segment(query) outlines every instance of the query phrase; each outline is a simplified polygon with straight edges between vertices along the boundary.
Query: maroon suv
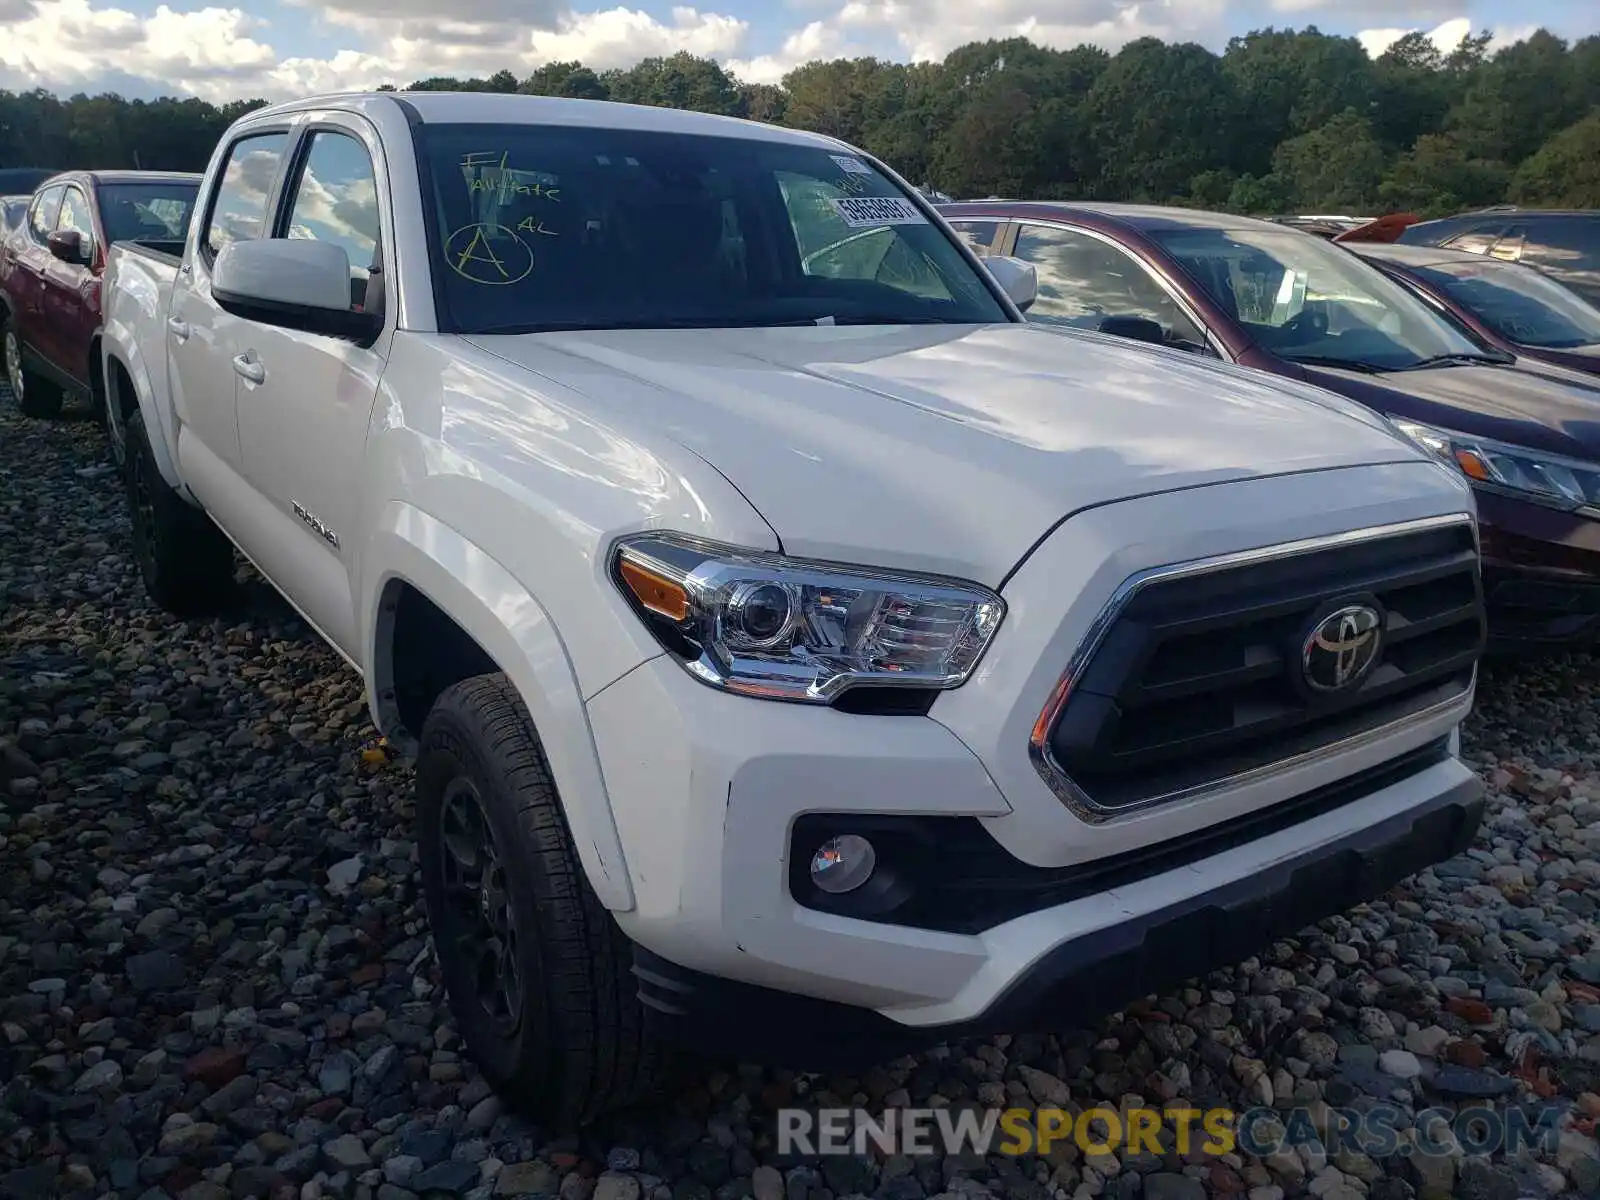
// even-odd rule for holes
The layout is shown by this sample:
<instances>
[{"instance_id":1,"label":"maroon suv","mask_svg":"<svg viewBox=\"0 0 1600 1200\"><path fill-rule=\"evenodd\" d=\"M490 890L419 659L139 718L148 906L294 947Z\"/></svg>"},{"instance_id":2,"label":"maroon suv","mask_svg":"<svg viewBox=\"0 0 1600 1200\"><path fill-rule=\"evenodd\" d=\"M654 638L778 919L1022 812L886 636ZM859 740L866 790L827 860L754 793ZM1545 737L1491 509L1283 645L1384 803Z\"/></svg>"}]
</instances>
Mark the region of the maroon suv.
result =
<instances>
[{"instance_id":1,"label":"maroon suv","mask_svg":"<svg viewBox=\"0 0 1600 1200\"><path fill-rule=\"evenodd\" d=\"M939 206L945 218L982 253L1012 255L1036 266L1039 297L1026 313L1031 320L1127 337L1315 383L1378 411L1403 433L1468 477L1476 494L1492 645L1503 648L1595 642L1600 636L1600 390L1575 373L1565 382L1491 345L1362 258L1319 237L1262 220L1176 208L1115 204L984 201Z\"/></svg>"},{"instance_id":2,"label":"maroon suv","mask_svg":"<svg viewBox=\"0 0 1600 1200\"><path fill-rule=\"evenodd\" d=\"M62 173L48 178L36 189L21 222L0 237L0 337L6 381L25 415L53 418L70 395L98 406L101 400L99 338L101 323L100 282L109 243L135 241L180 254L201 176L175 173L106 171Z\"/></svg>"}]
</instances>

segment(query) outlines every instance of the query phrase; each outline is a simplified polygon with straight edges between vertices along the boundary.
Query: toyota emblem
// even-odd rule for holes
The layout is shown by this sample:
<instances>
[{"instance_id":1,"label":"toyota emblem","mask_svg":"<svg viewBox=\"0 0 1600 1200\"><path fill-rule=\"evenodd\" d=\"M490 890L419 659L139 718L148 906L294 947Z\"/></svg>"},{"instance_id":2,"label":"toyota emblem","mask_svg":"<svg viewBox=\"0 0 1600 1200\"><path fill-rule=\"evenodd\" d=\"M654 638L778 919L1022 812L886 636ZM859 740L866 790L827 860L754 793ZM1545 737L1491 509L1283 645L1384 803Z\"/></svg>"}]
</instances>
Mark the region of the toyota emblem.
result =
<instances>
[{"instance_id":1,"label":"toyota emblem","mask_svg":"<svg viewBox=\"0 0 1600 1200\"><path fill-rule=\"evenodd\" d=\"M1382 647L1383 617L1379 610L1368 604L1352 604L1337 609L1320 619L1305 638L1302 648L1302 673L1307 684L1312 690L1322 693L1344 692L1359 687L1376 663Z\"/></svg>"}]
</instances>

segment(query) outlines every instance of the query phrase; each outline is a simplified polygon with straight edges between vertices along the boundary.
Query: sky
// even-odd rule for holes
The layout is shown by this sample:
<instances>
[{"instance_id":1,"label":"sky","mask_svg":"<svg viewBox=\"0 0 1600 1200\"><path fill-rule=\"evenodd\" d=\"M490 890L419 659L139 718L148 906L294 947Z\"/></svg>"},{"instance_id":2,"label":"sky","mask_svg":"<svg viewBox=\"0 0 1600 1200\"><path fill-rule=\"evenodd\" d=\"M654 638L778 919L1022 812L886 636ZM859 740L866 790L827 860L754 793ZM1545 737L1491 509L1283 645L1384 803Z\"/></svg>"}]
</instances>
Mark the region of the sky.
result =
<instances>
[{"instance_id":1,"label":"sky","mask_svg":"<svg viewBox=\"0 0 1600 1200\"><path fill-rule=\"evenodd\" d=\"M644 57L684 50L716 59L746 82L776 82L793 66L813 59L868 55L905 61L935 59L969 41L1020 35L1057 48L1092 42L1111 50L1140 35L1198 42L1220 51L1230 37L1253 29L1315 26L1326 32L1358 36L1374 55L1408 30L1423 30L1449 48L1468 30L1489 29L1500 42L1514 41L1541 26L1571 40L1600 30L1600 9L1590 0L698 0L700 7L660 0L479 0L139 0L0 0L0 89L44 87L59 93L115 91L130 98L189 94L216 102L257 97L280 99L322 91L405 84L431 75L485 76L506 68L521 77L548 61L577 59L597 69L629 66Z\"/></svg>"}]
</instances>

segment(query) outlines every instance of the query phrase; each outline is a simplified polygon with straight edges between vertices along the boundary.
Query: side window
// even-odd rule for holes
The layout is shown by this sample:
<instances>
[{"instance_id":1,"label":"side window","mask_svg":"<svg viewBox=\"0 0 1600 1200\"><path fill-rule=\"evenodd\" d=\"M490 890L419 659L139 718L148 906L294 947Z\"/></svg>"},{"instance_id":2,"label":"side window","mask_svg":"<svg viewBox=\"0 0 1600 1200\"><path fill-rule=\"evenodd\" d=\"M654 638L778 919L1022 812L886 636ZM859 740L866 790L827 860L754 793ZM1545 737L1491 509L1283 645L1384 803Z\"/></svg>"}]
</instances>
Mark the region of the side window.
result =
<instances>
[{"instance_id":1,"label":"side window","mask_svg":"<svg viewBox=\"0 0 1600 1200\"><path fill-rule=\"evenodd\" d=\"M64 194L56 228L60 231L76 231L82 236L83 262L92 262L94 251L94 238L92 214L88 200L82 191L75 187L68 187Z\"/></svg>"},{"instance_id":2,"label":"side window","mask_svg":"<svg viewBox=\"0 0 1600 1200\"><path fill-rule=\"evenodd\" d=\"M1108 318L1133 318L1159 325L1163 343L1189 349L1204 349L1206 337L1169 294L1137 261L1124 251L1085 234L1049 226L1025 224L1020 227L1014 256L1034 264L1038 279L1038 299L1026 315L1032 321L1099 330ZM1114 321L1110 331L1132 333L1124 323Z\"/></svg>"},{"instance_id":3,"label":"side window","mask_svg":"<svg viewBox=\"0 0 1600 1200\"><path fill-rule=\"evenodd\" d=\"M1478 226L1446 240L1442 245L1449 248L1480 254L1486 254L1498 238L1503 226L1497 223L1491 226Z\"/></svg>"},{"instance_id":4,"label":"side window","mask_svg":"<svg viewBox=\"0 0 1600 1200\"><path fill-rule=\"evenodd\" d=\"M62 201L65 190L64 186L55 186L38 193L33 200L29 213L29 225L31 236L42 245L47 239L49 233L55 230Z\"/></svg>"},{"instance_id":5,"label":"side window","mask_svg":"<svg viewBox=\"0 0 1600 1200\"><path fill-rule=\"evenodd\" d=\"M996 221L952 220L948 223L980 256L992 253L1000 223Z\"/></svg>"},{"instance_id":6,"label":"side window","mask_svg":"<svg viewBox=\"0 0 1600 1200\"><path fill-rule=\"evenodd\" d=\"M287 142L287 133L275 132L242 138L232 146L227 159L222 179L212 202L203 241L212 258L231 241L255 239L264 235L268 203Z\"/></svg>"},{"instance_id":7,"label":"side window","mask_svg":"<svg viewBox=\"0 0 1600 1200\"><path fill-rule=\"evenodd\" d=\"M314 131L295 190L286 229L286 237L324 241L342 248L348 257L351 275L351 304L354 309L368 308L369 280L373 272L381 272L379 211L375 172L365 145L350 135L324 130Z\"/></svg>"}]
</instances>

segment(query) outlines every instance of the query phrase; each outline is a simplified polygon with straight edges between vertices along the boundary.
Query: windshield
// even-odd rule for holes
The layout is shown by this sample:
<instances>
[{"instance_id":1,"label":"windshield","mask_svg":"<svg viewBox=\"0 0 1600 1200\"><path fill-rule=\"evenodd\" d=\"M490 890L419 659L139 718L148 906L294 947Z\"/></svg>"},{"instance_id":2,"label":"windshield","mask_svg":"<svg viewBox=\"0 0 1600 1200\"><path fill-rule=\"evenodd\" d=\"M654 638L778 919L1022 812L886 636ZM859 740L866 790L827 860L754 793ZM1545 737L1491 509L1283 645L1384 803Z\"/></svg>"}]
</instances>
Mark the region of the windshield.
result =
<instances>
[{"instance_id":1,"label":"windshield","mask_svg":"<svg viewBox=\"0 0 1600 1200\"><path fill-rule=\"evenodd\" d=\"M1466 309L1501 336L1521 345L1543 348L1570 348L1600 343L1600 310L1556 281L1521 265L1486 259L1409 268L1413 273Z\"/></svg>"},{"instance_id":2,"label":"windshield","mask_svg":"<svg viewBox=\"0 0 1600 1200\"><path fill-rule=\"evenodd\" d=\"M1374 369L1403 369L1430 360L1457 355L1480 356L1484 349L1414 294L1350 252L1314 236L1291 230L1180 229L1155 235L1168 252L1244 329L1259 346L1286 359Z\"/></svg>"},{"instance_id":3,"label":"windshield","mask_svg":"<svg viewBox=\"0 0 1600 1200\"><path fill-rule=\"evenodd\" d=\"M1001 304L955 243L888 179L859 158L805 145L738 137L535 125L424 125L417 136L431 175L430 230L442 271L443 320L458 332L533 332L541 329L715 327L824 323L983 323L1009 320Z\"/></svg>"},{"instance_id":4,"label":"windshield","mask_svg":"<svg viewBox=\"0 0 1600 1200\"><path fill-rule=\"evenodd\" d=\"M198 192L198 184L185 181L100 185L99 192L102 224L108 241L181 242L185 240L192 209Z\"/></svg>"}]
</instances>

